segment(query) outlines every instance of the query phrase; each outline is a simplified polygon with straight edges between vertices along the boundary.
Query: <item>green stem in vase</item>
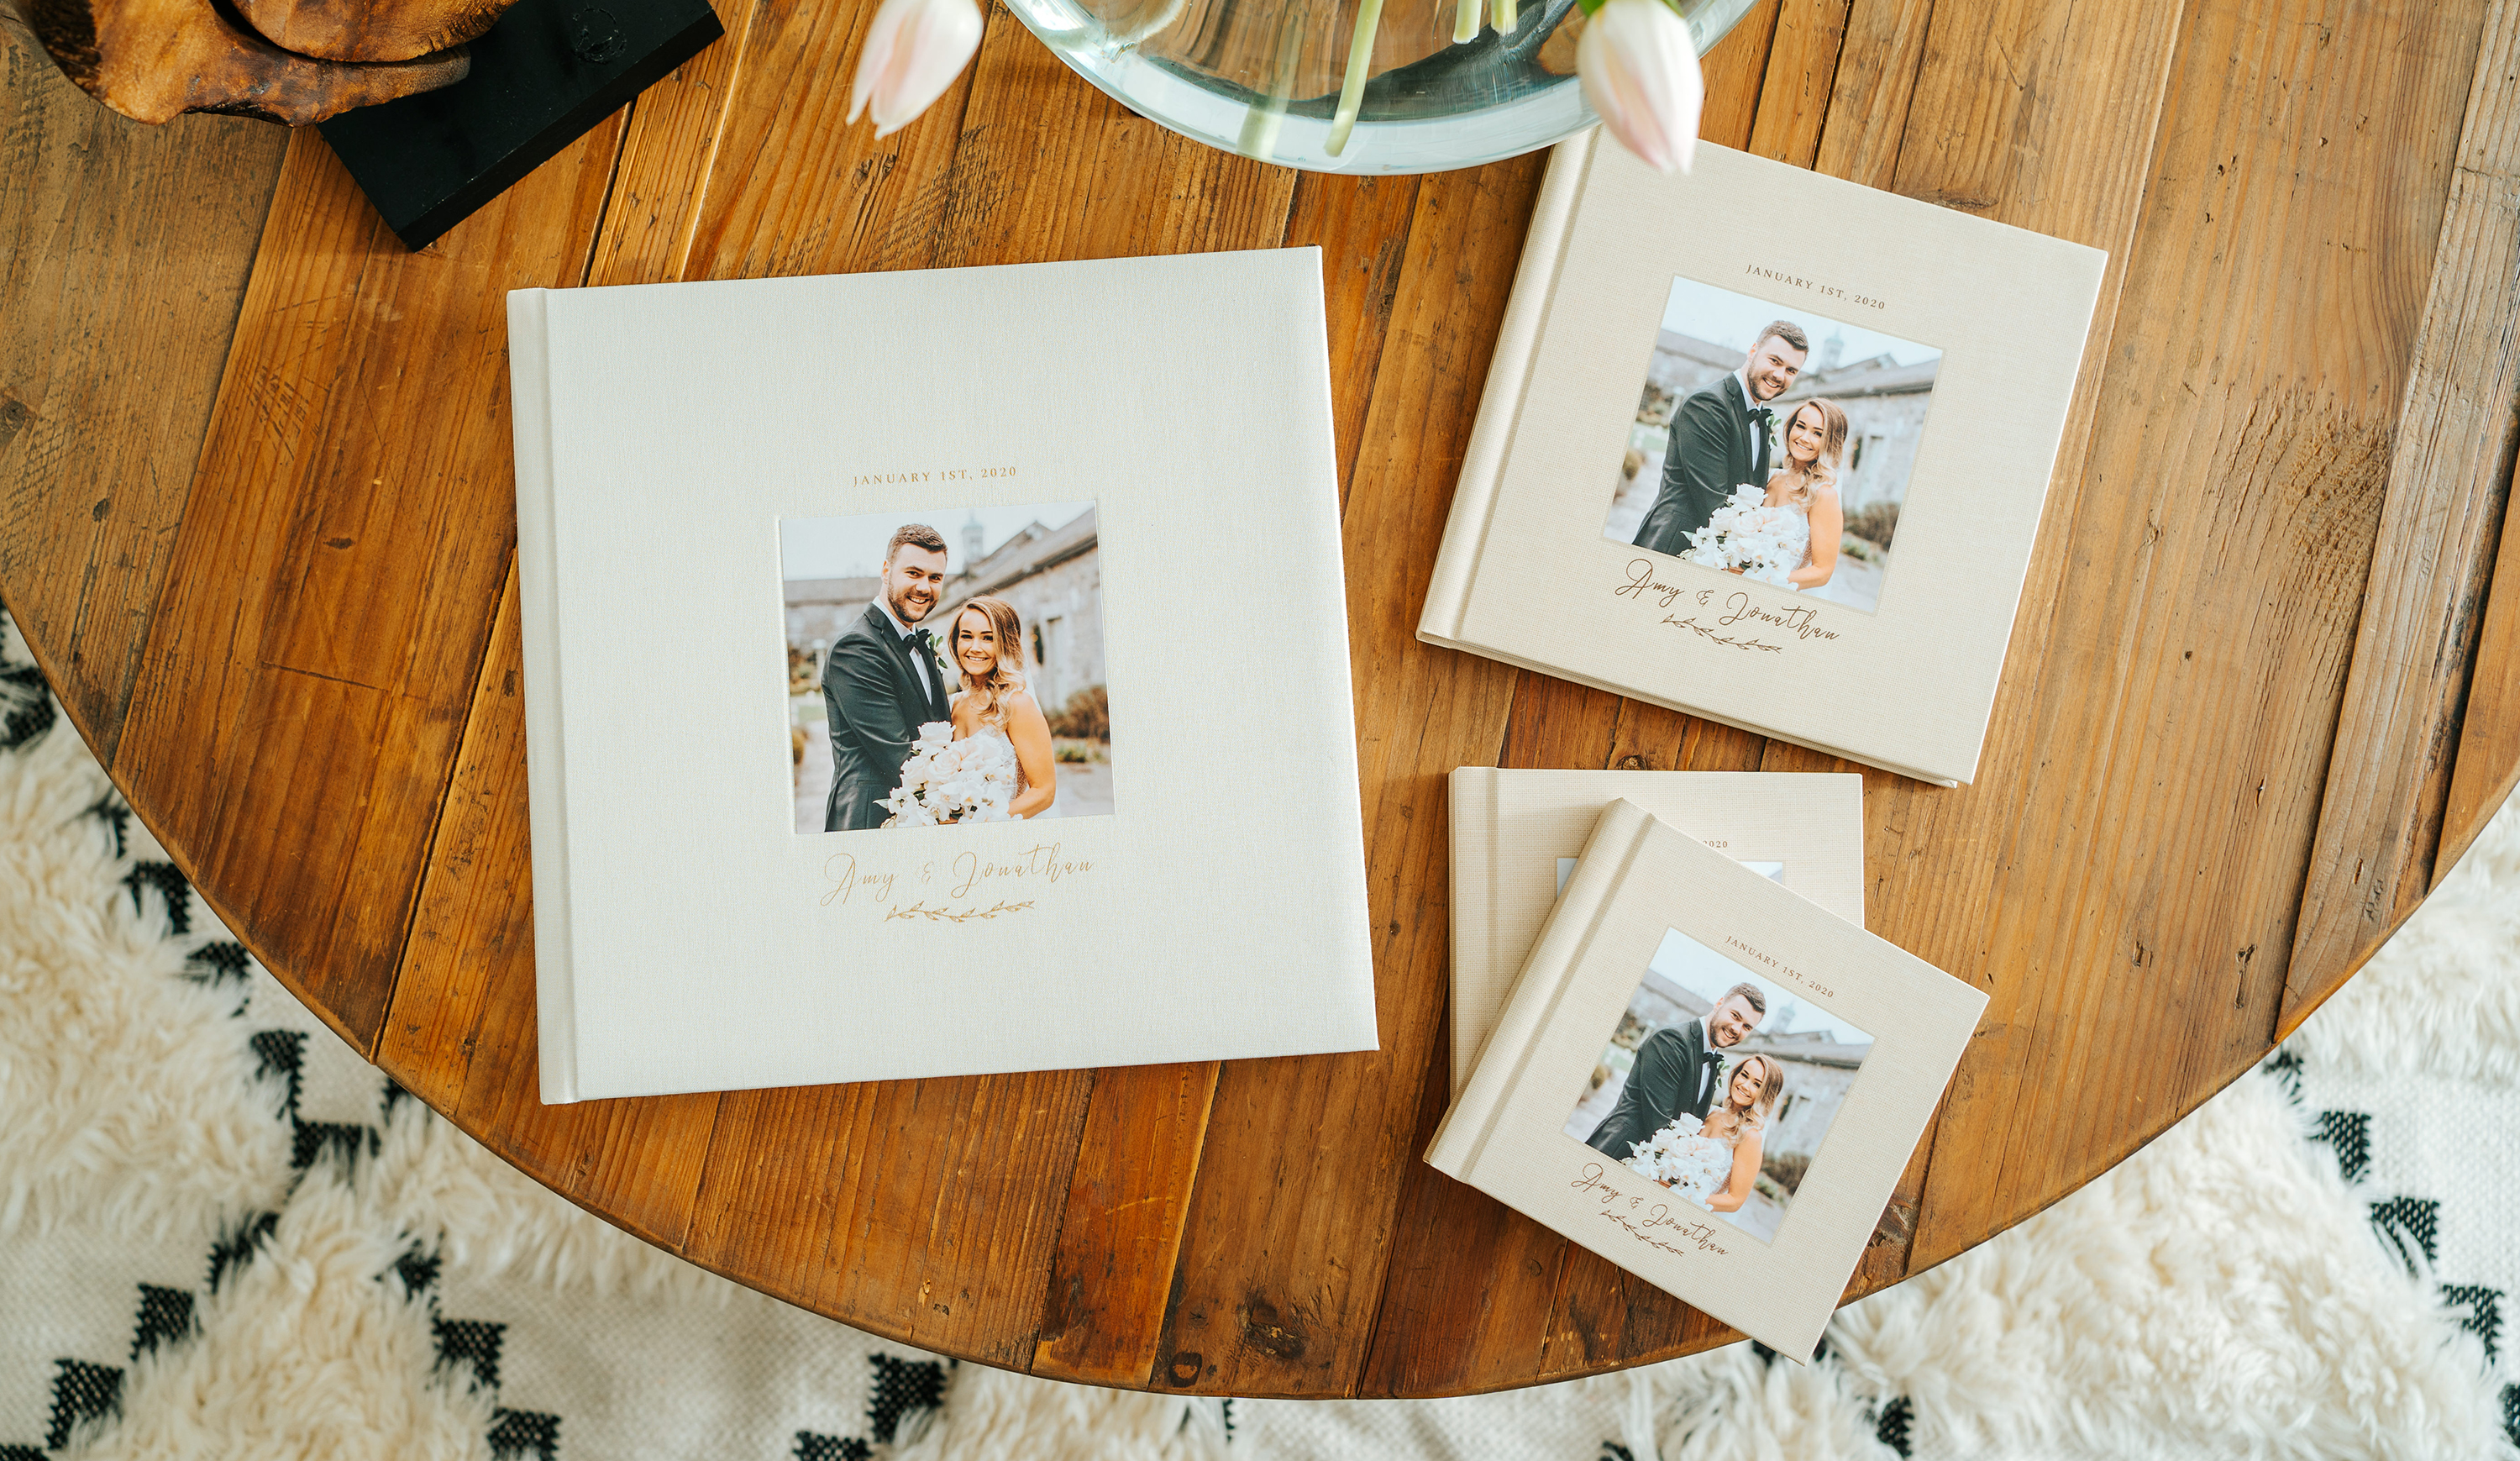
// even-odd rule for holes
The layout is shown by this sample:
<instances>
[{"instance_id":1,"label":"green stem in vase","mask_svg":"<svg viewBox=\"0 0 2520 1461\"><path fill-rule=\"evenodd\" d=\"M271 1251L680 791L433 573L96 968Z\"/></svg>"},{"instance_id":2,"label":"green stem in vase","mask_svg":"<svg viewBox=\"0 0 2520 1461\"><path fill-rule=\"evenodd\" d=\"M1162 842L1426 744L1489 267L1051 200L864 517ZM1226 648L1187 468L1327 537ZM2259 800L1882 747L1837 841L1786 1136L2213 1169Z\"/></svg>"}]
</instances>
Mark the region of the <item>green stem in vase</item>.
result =
<instances>
[{"instance_id":1,"label":"green stem in vase","mask_svg":"<svg viewBox=\"0 0 2520 1461\"><path fill-rule=\"evenodd\" d=\"M1480 27L1480 15L1483 0L1459 0L1456 26L1453 38L1456 45L1474 40Z\"/></svg>"},{"instance_id":2,"label":"green stem in vase","mask_svg":"<svg viewBox=\"0 0 2520 1461\"><path fill-rule=\"evenodd\" d=\"M1516 0L1494 0L1494 23L1501 34L1511 34L1518 23Z\"/></svg>"},{"instance_id":3,"label":"green stem in vase","mask_svg":"<svg viewBox=\"0 0 2520 1461\"><path fill-rule=\"evenodd\" d=\"M1361 107L1362 93L1369 78L1368 68L1377 28L1382 0L1365 0L1353 29L1345 75L1335 115L1326 145L1326 151L1334 158L1341 155L1351 133Z\"/></svg>"}]
</instances>

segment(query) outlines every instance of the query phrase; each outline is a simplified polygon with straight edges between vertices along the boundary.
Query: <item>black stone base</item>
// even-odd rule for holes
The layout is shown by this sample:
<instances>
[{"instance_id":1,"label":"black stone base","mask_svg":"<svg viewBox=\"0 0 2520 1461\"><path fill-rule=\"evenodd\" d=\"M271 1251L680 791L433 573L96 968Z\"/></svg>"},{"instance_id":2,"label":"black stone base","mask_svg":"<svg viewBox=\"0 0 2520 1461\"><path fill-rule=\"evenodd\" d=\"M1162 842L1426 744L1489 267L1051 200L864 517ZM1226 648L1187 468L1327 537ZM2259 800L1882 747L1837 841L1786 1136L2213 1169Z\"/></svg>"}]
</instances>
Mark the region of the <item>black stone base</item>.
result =
<instances>
[{"instance_id":1,"label":"black stone base","mask_svg":"<svg viewBox=\"0 0 2520 1461\"><path fill-rule=\"evenodd\" d=\"M395 235L412 251L423 249L724 33L707 0L518 0L487 33L471 43L472 73L455 86L343 114L320 124L321 132Z\"/></svg>"}]
</instances>

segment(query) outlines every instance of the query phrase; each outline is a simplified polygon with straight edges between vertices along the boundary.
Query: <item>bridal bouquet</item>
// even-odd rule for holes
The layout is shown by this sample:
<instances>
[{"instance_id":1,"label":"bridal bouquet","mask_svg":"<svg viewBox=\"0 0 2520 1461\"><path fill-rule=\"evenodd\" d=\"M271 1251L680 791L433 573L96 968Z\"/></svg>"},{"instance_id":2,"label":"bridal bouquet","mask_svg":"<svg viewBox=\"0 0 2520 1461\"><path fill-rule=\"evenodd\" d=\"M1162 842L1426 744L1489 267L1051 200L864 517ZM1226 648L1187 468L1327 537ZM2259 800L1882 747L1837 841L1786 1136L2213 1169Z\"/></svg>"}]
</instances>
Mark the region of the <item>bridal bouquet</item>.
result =
<instances>
[{"instance_id":1,"label":"bridal bouquet","mask_svg":"<svg viewBox=\"0 0 2520 1461\"><path fill-rule=\"evenodd\" d=\"M950 823L1011 820L1008 805L1015 791L1016 765L1012 746L996 736L953 741L950 722L922 723L896 789L878 803L892 813L885 828L944 825Z\"/></svg>"},{"instance_id":2,"label":"bridal bouquet","mask_svg":"<svg viewBox=\"0 0 2520 1461\"><path fill-rule=\"evenodd\" d=\"M1720 570L1740 571L1743 576L1783 588L1793 588L1788 575L1798 564L1801 544L1789 541L1784 531L1790 508L1766 506L1761 489L1743 483L1735 488L1726 504L1714 510L1705 527L1687 533L1692 545L1685 560Z\"/></svg>"},{"instance_id":3,"label":"bridal bouquet","mask_svg":"<svg viewBox=\"0 0 2520 1461\"><path fill-rule=\"evenodd\" d=\"M1699 1134L1700 1123L1691 1119L1683 1119L1666 1125L1644 1140L1636 1143L1623 1164L1650 1180L1666 1184L1697 1174L1706 1164L1707 1158L1703 1148L1685 1154L1680 1149Z\"/></svg>"}]
</instances>

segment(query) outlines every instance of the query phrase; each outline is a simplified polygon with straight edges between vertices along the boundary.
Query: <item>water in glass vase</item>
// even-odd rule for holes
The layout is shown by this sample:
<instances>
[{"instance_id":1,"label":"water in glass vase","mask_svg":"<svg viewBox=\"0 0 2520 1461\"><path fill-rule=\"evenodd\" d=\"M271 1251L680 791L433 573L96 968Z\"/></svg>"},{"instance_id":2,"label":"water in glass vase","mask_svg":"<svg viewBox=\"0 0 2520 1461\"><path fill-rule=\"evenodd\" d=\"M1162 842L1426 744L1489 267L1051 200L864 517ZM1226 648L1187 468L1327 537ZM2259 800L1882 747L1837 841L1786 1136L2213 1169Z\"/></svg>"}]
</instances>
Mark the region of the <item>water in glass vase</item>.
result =
<instances>
[{"instance_id":1,"label":"water in glass vase","mask_svg":"<svg viewBox=\"0 0 2520 1461\"><path fill-rule=\"evenodd\" d=\"M1575 77L1575 39L1584 18L1573 0L1539 0L1523 6L1493 0L1007 0L1012 13L1063 61L1132 111L1200 142L1264 160L1318 171L1419 173L1472 165L1545 147L1596 122ZM1746 14L1754 0L1684 0L1681 9L1701 55Z\"/></svg>"}]
</instances>

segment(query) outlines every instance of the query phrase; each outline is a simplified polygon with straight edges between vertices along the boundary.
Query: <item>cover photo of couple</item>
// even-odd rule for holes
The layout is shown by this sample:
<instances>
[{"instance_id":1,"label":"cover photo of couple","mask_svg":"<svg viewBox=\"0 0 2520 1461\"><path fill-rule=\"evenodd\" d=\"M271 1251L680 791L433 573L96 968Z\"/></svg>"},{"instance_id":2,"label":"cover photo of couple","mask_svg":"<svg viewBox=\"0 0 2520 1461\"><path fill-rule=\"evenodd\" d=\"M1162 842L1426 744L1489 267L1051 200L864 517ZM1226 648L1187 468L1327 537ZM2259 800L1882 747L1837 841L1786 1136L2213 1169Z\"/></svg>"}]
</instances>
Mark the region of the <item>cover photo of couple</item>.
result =
<instances>
[{"instance_id":1,"label":"cover photo of couple","mask_svg":"<svg viewBox=\"0 0 2520 1461\"><path fill-rule=\"evenodd\" d=\"M1096 505L1086 502L925 510L843 518L785 520L780 524L795 832L810 833L1102 815L1112 811L1109 711L1102 654Z\"/></svg>"},{"instance_id":2,"label":"cover photo of couple","mask_svg":"<svg viewBox=\"0 0 2520 1461\"><path fill-rule=\"evenodd\" d=\"M1876 611L1942 350L1806 310L1782 315L1773 302L1678 277L1672 284L1603 531L1610 538L1868 613Z\"/></svg>"},{"instance_id":3,"label":"cover photo of couple","mask_svg":"<svg viewBox=\"0 0 2520 1461\"><path fill-rule=\"evenodd\" d=\"M1667 930L1562 1130L1761 1242L1772 1242L1874 1040L1869 1033L1830 1015L1677 930Z\"/></svg>"}]
</instances>

